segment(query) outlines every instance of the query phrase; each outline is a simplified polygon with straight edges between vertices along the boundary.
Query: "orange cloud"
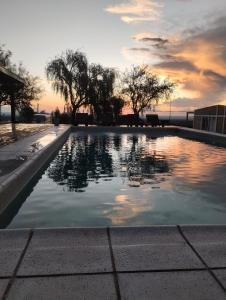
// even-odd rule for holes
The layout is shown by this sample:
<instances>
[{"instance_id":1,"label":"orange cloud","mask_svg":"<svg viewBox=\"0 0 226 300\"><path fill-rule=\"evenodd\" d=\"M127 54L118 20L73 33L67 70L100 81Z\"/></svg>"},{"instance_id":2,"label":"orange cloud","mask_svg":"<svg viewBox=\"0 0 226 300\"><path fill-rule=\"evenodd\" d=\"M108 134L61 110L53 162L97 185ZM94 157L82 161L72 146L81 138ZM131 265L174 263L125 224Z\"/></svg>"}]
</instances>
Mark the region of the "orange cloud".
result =
<instances>
[{"instance_id":1,"label":"orange cloud","mask_svg":"<svg viewBox=\"0 0 226 300\"><path fill-rule=\"evenodd\" d=\"M118 5L113 5L106 8L106 11L113 14L118 14L122 15L121 20L127 23L135 23L148 21L152 21L158 19L160 11L161 5L156 2L153 0L131 0L126 3L122 3Z\"/></svg>"},{"instance_id":2,"label":"orange cloud","mask_svg":"<svg viewBox=\"0 0 226 300\"><path fill-rule=\"evenodd\" d=\"M226 23L221 20L215 22L214 26L204 31L194 31L189 35L186 33L174 37L170 36L168 38L155 36L149 33L141 33L134 36L135 42L140 41L142 46L130 48L123 52L124 56L131 60L133 55L136 59L138 54L140 62L149 64L152 71L156 72L162 77L168 77L178 83L173 104L179 108L188 109L217 104L226 102L226 46L225 40L226 32Z\"/></svg>"}]
</instances>

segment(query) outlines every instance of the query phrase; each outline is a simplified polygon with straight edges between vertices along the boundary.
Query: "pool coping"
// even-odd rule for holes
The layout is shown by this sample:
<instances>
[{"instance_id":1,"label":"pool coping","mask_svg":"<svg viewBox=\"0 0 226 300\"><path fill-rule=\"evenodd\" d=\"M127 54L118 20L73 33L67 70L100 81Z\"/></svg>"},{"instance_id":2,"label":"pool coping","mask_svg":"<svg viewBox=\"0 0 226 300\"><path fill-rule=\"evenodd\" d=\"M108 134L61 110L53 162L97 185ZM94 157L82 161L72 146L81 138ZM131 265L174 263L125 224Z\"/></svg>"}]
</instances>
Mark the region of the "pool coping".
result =
<instances>
[{"instance_id":1,"label":"pool coping","mask_svg":"<svg viewBox=\"0 0 226 300\"><path fill-rule=\"evenodd\" d=\"M66 126L63 128L61 128L59 134L55 139L39 150L30 157L24 163L9 174L5 179L5 180L0 183L0 214L2 214L5 209L12 203L17 196L24 188L37 174L55 153L57 153L67 139L71 131L71 126ZM44 138L45 134L49 134L47 130L42 132ZM35 137L35 134L32 136Z\"/></svg>"},{"instance_id":2,"label":"pool coping","mask_svg":"<svg viewBox=\"0 0 226 300\"><path fill-rule=\"evenodd\" d=\"M97 133L108 132L121 134L125 133L138 134L140 133L149 134L154 137L159 137L167 135L175 135L177 136L195 140L221 146L226 147L226 134L222 134L213 132L178 126L155 127L154 128L150 127L134 127L112 126L96 126L82 127L72 126L72 132L90 132Z\"/></svg>"}]
</instances>

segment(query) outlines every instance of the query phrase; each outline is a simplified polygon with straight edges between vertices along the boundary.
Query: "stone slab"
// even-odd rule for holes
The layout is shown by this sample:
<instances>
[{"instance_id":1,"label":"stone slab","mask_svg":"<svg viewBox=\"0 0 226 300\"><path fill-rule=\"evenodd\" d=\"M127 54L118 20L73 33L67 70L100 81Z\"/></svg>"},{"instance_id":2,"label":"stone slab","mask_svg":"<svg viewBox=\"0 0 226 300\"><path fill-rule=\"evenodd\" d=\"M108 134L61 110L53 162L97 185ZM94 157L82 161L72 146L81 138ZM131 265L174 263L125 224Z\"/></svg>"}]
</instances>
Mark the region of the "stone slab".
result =
<instances>
[{"instance_id":1,"label":"stone slab","mask_svg":"<svg viewBox=\"0 0 226 300\"><path fill-rule=\"evenodd\" d=\"M226 290L226 269L221 269L223 270L213 270L214 273L217 277L224 287Z\"/></svg>"},{"instance_id":2,"label":"stone slab","mask_svg":"<svg viewBox=\"0 0 226 300\"><path fill-rule=\"evenodd\" d=\"M184 242L176 226L158 226L134 227L115 227L110 229L112 244L117 245L150 244L155 243L162 244L178 242Z\"/></svg>"},{"instance_id":3,"label":"stone slab","mask_svg":"<svg viewBox=\"0 0 226 300\"><path fill-rule=\"evenodd\" d=\"M23 260L18 273L20 275L43 275L64 274L87 273L112 272L112 265L109 248L106 229L99 229L70 229L48 230L35 230L34 234Z\"/></svg>"},{"instance_id":4,"label":"stone slab","mask_svg":"<svg viewBox=\"0 0 226 300\"><path fill-rule=\"evenodd\" d=\"M29 235L30 230L16 230L18 231L10 230L6 230L4 231L0 231L0 275L1 277L8 276L12 276L18 262L27 242Z\"/></svg>"},{"instance_id":5,"label":"stone slab","mask_svg":"<svg viewBox=\"0 0 226 300\"><path fill-rule=\"evenodd\" d=\"M111 237L115 262L117 271L139 271L156 270L189 269L204 268L204 266L192 250L186 243L175 226L165 226L159 227L151 226L153 227L137 228L111 228Z\"/></svg>"},{"instance_id":6,"label":"stone slab","mask_svg":"<svg viewBox=\"0 0 226 300\"><path fill-rule=\"evenodd\" d=\"M106 228L61 228L57 229L35 229L33 235L32 239L29 246L29 249L34 248L34 249L38 247L42 248L55 247L64 247L69 246L67 247L84 246L108 246L108 239L107 232Z\"/></svg>"},{"instance_id":7,"label":"stone slab","mask_svg":"<svg viewBox=\"0 0 226 300\"><path fill-rule=\"evenodd\" d=\"M186 237L196 250L202 257L209 267L213 268L218 267L226 267L226 226L222 225L216 226L218 225L210 225L206 226L181 226L182 230Z\"/></svg>"},{"instance_id":8,"label":"stone slab","mask_svg":"<svg viewBox=\"0 0 226 300\"><path fill-rule=\"evenodd\" d=\"M0 279L0 298L1 300L7 286L9 280L5 279Z\"/></svg>"},{"instance_id":9,"label":"stone slab","mask_svg":"<svg viewBox=\"0 0 226 300\"><path fill-rule=\"evenodd\" d=\"M207 271L190 271L188 272L173 272L141 273L119 274L119 283L122 299L133 300L137 299L141 300L145 300L149 299L154 300L177 300L175 299L184 300L222 300L226 298L226 294L224 292L213 278Z\"/></svg>"},{"instance_id":10,"label":"stone slab","mask_svg":"<svg viewBox=\"0 0 226 300\"><path fill-rule=\"evenodd\" d=\"M117 300L115 289L113 277L112 275L85 275L83 276L52 277L38 278L34 278L18 279L17 278L10 291L7 300L22 300L26 299L39 300L43 299L48 300L60 300L64 299L71 300L85 300Z\"/></svg>"}]
</instances>

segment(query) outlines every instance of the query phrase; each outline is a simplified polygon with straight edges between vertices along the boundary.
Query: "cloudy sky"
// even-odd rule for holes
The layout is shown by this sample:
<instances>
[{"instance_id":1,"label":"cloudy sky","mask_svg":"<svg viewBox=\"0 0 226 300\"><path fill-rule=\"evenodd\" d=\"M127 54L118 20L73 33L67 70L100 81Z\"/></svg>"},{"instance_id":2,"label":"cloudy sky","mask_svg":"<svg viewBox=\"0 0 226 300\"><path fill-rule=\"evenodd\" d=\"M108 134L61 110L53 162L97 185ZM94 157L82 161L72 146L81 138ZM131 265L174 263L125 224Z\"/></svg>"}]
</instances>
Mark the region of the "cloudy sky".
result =
<instances>
[{"instance_id":1,"label":"cloudy sky","mask_svg":"<svg viewBox=\"0 0 226 300\"><path fill-rule=\"evenodd\" d=\"M14 62L22 61L29 71L42 79L42 83L46 88L46 92L40 102L40 109L52 110L58 105L61 109L64 101L53 94L45 78L45 67L48 61L66 49L78 49L86 53L90 62L95 62L122 70L133 64L149 64L151 69L163 77L168 76L179 84L173 99L173 110L191 110L195 108L218 103L226 104L226 0L220 0L66 0L0 0L0 44L6 44L7 48L13 51ZM163 105L158 108L167 110L168 105Z\"/></svg>"}]
</instances>

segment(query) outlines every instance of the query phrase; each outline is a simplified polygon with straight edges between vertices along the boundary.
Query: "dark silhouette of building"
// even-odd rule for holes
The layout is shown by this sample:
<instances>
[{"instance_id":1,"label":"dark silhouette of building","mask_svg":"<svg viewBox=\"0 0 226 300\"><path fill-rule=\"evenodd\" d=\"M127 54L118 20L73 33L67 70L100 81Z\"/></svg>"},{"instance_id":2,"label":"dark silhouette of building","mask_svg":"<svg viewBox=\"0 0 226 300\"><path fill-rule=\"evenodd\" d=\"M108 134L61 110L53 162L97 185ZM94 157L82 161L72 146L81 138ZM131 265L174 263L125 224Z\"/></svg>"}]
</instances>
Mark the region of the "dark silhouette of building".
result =
<instances>
[{"instance_id":1,"label":"dark silhouette of building","mask_svg":"<svg viewBox=\"0 0 226 300\"><path fill-rule=\"evenodd\" d=\"M8 95L10 96L11 116L11 122L14 123L15 123L15 110L16 112L15 104L15 100L16 100L14 96L15 92L24 86L24 81L20 77L1 66L0 67L0 90L4 92Z\"/></svg>"},{"instance_id":2,"label":"dark silhouette of building","mask_svg":"<svg viewBox=\"0 0 226 300\"><path fill-rule=\"evenodd\" d=\"M214 105L216 106L212 106L199 109L195 110L194 115L194 126L192 126L196 129L210 131L223 134L226 134L226 106L222 105Z\"/></svg>"}]
</instances>

